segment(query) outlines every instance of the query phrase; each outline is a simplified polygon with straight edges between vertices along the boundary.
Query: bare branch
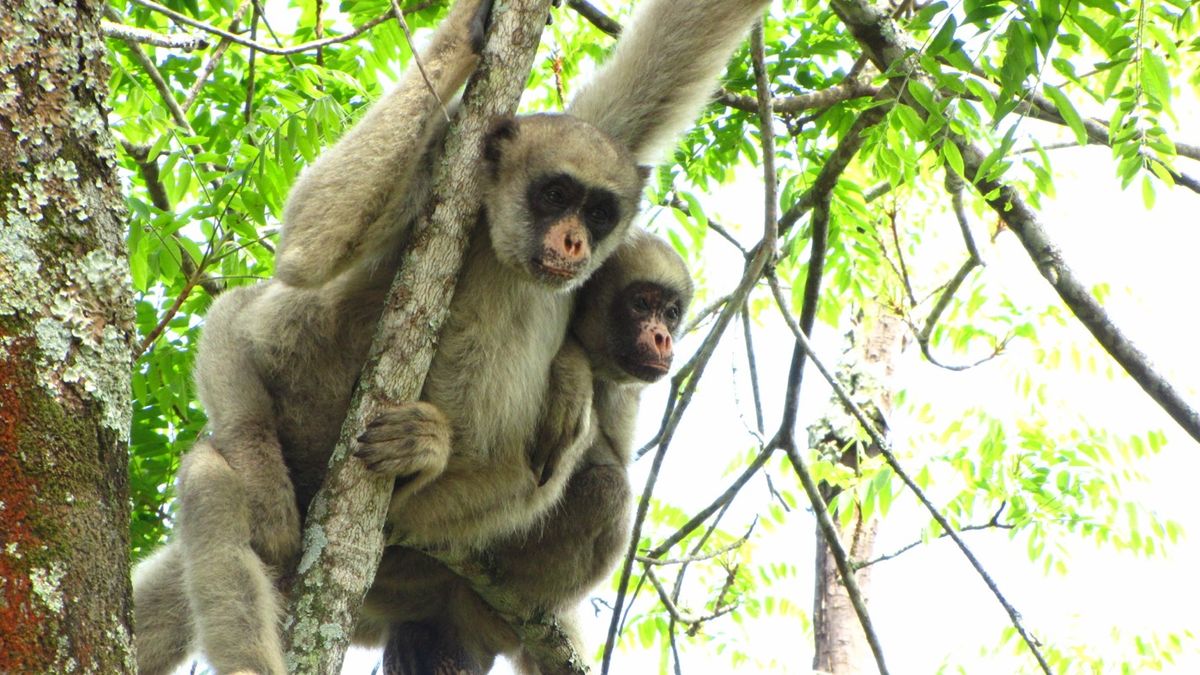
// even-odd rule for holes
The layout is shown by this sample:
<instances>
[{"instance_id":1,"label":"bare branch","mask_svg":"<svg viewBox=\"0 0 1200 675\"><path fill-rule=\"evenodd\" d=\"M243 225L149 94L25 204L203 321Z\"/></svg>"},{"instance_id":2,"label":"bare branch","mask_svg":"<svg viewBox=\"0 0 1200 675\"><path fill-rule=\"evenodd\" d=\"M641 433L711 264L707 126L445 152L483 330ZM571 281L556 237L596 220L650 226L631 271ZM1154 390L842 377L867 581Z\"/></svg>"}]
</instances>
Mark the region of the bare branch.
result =
<instances>
[{"instance_id":1,"label":"bare branch","mask_svg":"<svg viewBox=\"0 0 1200 675\"><path fill-rule=\"evenodd\" d=\"M881 555L866 561L853 562L853 566L856 570L865 568L878 563L897 558L912 549L925 543L923 540L916 540L890 553ZM960 527L959 532L975 531L993 529L1013 529L1014 525L999 523L999 517L1007 504L1001 504L1000 508L987 523ZM943 531L938 535L938 539L948 537L947 533Z\"/></svg>"},{"instance_id":2,"label":"bare branch","mask_svg":"<svg viewBox=\"0 0 1200 675\"><path fill-rule=\"evenodd\" d=\"M729 544L707 553L696 553L681 558L665 559L647 556L637 556L638 561L648 565L657 565L661 566L672 565L683 565L712 559L739 548L747 542L753 531L754 525L753 523L748 531L740 538Z\"/></svg>"},{"instance_id":3,"label":"bare branch","mask_svg":"<svg viewBox=\"0 0 1200 675\"><path fill-rule=\"evenodd\" d=\"M879 88L868 83L855 80L848 80L824 89L797 95L773 98L772 105L774 111L781 114L792 114L810 110L827 108L841 102L863 97L874 96L878 93ZM758 104L755 98L736 94L723 89L717 93L716 101L731 108L751 112L758 112Z\"/></svg>"},{"instance_id":4,"label":"bare branch","mask_svg":"<svg viewBox=\"0 0 1200 675\"><path fill-rule=\"evenodd\" d=\"M232 43L232 41L223 37L196 75L196 81L190 89L181 107L185 112L190 110L195 103L201 91L214 71L224 54ZM240 21L251 6L251 0L243 0L234 11L230 27L231 32L236 31L240 25Z\"/></svg>"},{"instance_id":5,"label":"bare branch","mask_svg":"<svg viewBox=\"0 0 1200 675\"><path fill-rule=\"evenodd\" d=\"M707 506L698 512L686 523L673 534L661 542L653 549L646 553L646 557L655 558L661 557L674 546L684 539L709 518L727 505L739 493L742 488L765 464L772 454L774 447L768 446L763 448L751 463L730 485L726 490Z\"/></svg>"},{"instance_id":6,"label":"bare branch","mask_svg":"<svg viewBox=\"0 0 1200 675\"><path fill-rule=\"evenodd\" d=\"M101 31L105 37L122 40L126 42L146 44L159 47L188 51L207 48L208 44L207 39L200 35L166 35L145 29L107 20L101 20Z\"/></svg>"},{"instance_id":7,"label":"bare branch","mask_svg":"<svg viewBox=\"0 0 1200 675\"><path fill-rule=\"evenodd\" d=\"M585 0L568 0L568 6L574 10L603 32L613 37L617 37L620 33L622 29L621 25L616 21L609 17L600 10Z\"/></svg>"},{"instance_id":8,"label":"bare branch","mask_svg":"<svg viewBox=\"0 0 1200 675\"><path fill-rule=\"evenodd\" d=\"M418 69L427 87L438 103L445 119L449 122L450 116L445 104L430 81L421 58L415 46L412 34L397 0L390 0L392 13L396 20L412 52L412 58Z\"/></svg>"},{"instance_id":9,"label":"bare branch","mask_svg":"<svg viewBox=\"0 0 1200 675\"><path fill-rule=\"evenodd\" d=\"M284 56L319 49L326 46L348 41L393 18L390 10L345 34L308 42L284 48L274 47L246 39L236 34L172 10L151 0L129 0L134 3L165 15L180 23L192 26L201 30L221 37L233 43L261 52L273 55Z\"/></svg>"}]
</instances>

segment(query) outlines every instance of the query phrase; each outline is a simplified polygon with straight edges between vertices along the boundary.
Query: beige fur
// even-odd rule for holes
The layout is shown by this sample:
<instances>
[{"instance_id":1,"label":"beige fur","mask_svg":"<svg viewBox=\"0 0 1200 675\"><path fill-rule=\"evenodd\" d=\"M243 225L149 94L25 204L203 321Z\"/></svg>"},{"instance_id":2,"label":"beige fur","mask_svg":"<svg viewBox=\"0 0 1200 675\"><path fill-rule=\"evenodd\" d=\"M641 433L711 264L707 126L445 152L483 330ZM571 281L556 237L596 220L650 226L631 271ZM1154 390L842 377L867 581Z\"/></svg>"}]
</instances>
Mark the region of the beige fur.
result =
<instances>
[{"instance_id":1,"label":"beige fur","mask_svg":"<svg viewBox=\"0 0 1200 675\"><path fill-rule=\"evenodd\" d=\"M195 641L220 672L280 673L275 582L291 572L298 550L301 519L323 477L390 284L406 246L411 224L427 207L432 169L447 126L420 73L410 69L397 89L383 98L298 180L288 199L274 280L222 295L209 313L195 374L213 437L189 451L179 483L180 523L175 541L136 571L139 668L148 674L170 670ZM481 224L470 242L461 278L419 403L402 404L382 415L363 445L367 464L399 477L388 524L407 543L477 548L526 530L556 504L590 438L590 414L578 416L577 438L563 438L556 468L544 486L527 459L544 403L561 384L551 362L562 346L573 304L571 293L620 245L635 211L642 179L632 159L669 140L695 112L732 46L765 4L765 0L649 0L648 16L672 16L677 25L630 31L614 60L576 103L576 115L522 116L492 139ZM525 205L528 180L540 170L567 172L584 184L614 192L620 217L612 233L591 243L590 256L571 279L556 283L534 275L530 255L542 246ZM422 54L423 65L442 101L458 90L476 63L471 30L482 0L458 0ZM643 67L659 73L647 89L633 82L646 76ZM600 103L629 107L627 121ZM408 567L400 564L392 569L403 589ZM629 51L650 61L635 67ZM662 50L672 40L686 46Z\"/></svg>"},{"instance_id":2,"label":"beige fur","mask_svg":"<svg viewBox=\"0 0 1200 675\"><path fill-rule=\"evenodd\" d=\"M637 230L582 289L570 336L555 360L560 385L552 387L541 420L539 438L552 438L552 427L575 415L580 402L587 399L595 433L588 435L589 447L569 478L562 499L541 523L519 534L502 539L489 546L484 554L492 562L497 583L516 596L528 611L551 611L566 620L568 632L582 653L582 642L572 619L576 605L590 589L606 577L627 546L632 498L627 472L640 393L646 384L621 368L608 341L614 297L633 282L651 282L674 291L685 311L692 294L692 283L682 259L661 239ZM420 673L432 664L457 659L471 672L487 670L499 653L514 656L523 672L537 672L531 658L522 654L517 635L472 592L468 584L422 553L402 547L388 547L376 581L366 598L358 639L371 644L383 638L382 626L393 625L383 661L393 667L388 673ZM585 387L594 397L576 397L569 387Z\"/></svg>"}]
</instances>

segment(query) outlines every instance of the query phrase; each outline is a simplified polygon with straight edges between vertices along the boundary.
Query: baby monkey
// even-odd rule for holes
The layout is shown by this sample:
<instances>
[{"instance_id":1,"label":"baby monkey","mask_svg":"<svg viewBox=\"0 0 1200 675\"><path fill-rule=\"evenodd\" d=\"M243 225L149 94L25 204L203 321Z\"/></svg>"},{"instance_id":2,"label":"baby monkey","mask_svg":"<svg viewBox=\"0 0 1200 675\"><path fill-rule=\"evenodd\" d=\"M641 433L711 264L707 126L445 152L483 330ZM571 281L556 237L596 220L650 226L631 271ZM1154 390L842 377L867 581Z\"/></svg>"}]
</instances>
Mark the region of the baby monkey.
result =
<instances>
[{"instance_id":1,"label":"baby monkey","mask_svg":"<svg viewBox=\"0 0 1200 675\"><path fill-rule=\"evenodd\" d=\"M664 240L644 232L636 231L580 290L569 337L553 362L560 382L576 382L585 392L560 390L545 401L537 446L530 452L531 469L545 480L556 470L563 422L577 417L580 400L590 405L590 445L570 476L561 502L537 525L523 533L500 540L487 548L497 582L531 610L554 612L567 620L567 628L579 652L582 644L571 619L578 602L609 573L627 546L632 497L627 471L631 456L638 401L646 384L657 381L670 370L677 333L694 289L684 261ZM511 629L460 579L423 554L403 547L389 547L365 603L359 638L377 641L384 626L391 625L384 657L384 673L432 673L448 667L459 672L486 673L499 653L517 657L523 672L539 672Z\"/></svg>"}]
</instances>

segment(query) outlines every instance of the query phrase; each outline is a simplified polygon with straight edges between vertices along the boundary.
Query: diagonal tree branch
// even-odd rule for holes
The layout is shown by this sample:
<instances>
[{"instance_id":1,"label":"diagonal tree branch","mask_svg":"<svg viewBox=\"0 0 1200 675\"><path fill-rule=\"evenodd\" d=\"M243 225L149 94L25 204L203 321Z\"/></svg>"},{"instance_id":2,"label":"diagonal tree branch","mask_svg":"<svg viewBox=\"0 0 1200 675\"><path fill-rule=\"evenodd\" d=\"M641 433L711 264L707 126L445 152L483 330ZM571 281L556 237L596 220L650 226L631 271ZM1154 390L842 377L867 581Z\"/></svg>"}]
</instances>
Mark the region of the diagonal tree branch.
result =
<instances>
[{"instance_id":1,"label":"diagonal tree branch","mask_svg":"<svg viewBox=\"0 0 1200 675\"><path fill-rule=\"evenodd\" d=\"M419 396L449 306L469 233L479 208L479 156L484 135L493 117L513 113L529 72L550 0L498 3L493 10L492 25L478 68L467 87L459 114L448 135L444 155L435 170L431 213L419 219L406 259L392 287L347 418L331 458L326 481L314 499L306 521L303 555L292 590L288 616L313 618L294 622L287 637L289 661L296 673L337 673L354 625L361 600L374 577L386 538L382 527L393 484L352 459L353 439L362 431L365 419L385 401L414 400Z\"/></svg>"}]
</instances>

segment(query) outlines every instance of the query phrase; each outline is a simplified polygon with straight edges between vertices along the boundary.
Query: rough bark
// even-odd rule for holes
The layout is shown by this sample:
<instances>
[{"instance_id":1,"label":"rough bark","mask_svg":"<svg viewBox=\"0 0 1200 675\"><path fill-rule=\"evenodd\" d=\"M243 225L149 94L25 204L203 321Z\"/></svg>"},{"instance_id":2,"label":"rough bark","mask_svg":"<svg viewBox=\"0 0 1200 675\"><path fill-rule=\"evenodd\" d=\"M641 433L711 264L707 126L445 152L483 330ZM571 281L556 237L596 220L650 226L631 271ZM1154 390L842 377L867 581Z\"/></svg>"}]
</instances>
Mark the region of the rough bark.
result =
<instances>
[{"instance_id":1,"label":"rough bark","mask_svg":"<svg viewBox=\"0 0 1200 675\"><path fill-rule=\"evenodd\" d=\"M815 644L813 667L815 671L845 675L873 672L875 663L857 615L843 585L821 529L816 527L816 543L813 620ZM891 409L892 390L891 381L895 362L905 347L905 328L902 320L876 305L873 317L852 334L853 344L839 373L851 394L863 409L873 412L880 430L886 430L886 419ZM858 424L835 398L831 403L831 412L810 427L810 439L818 447L852 469L857 467L859 455L853 444ZM877 517L867 518L858 507L843 527L839 512L833 513L840 537L852 562L872 558L878 524ZM869 598L871 567L856 571L854 576L864 599ZM827 501L837 493L831 487L822 485L822 495ZM877 450L865 447L864 454L874 454Z\"/></svg>"},{"instance_id":2,"label":"rough bark","mask_svg":"<svg viewBox=\"0 0 1200 675\"><path fill-rule=\"evenodd\" d=\"M131 408L129 387L133 313L121 195L105 106L108 71L100 25L103 1L4 0L0 13L0 187L0 645L0 673L67 672L110 673L133 672L129 573L127 450Z\"/></svg>"},{"instance_id":3,"label":"rough bark","mask_svg":"<svg viewBox=\"0 0 1200 675\"><path fill-rule=\"evenodd\" d=\"M492 117L513 113L524 86L548 11L549 0L496 3L489 35L479 68L468 85L460 112L451 129L442 161L438 167L430 213L416 227L405 262L390 293L340 439L331 459L330 470L307 515L303 555L292 590L287 640L289 667L296 673L338 672L362 599L375 574L385 542L383 523L392 485L350 458L351 441L364 430L364 422L381 403L418 399L453 294L467 239L479 207L480 186L476 171L484 134Z\"/></svg>"}]
</instances>

